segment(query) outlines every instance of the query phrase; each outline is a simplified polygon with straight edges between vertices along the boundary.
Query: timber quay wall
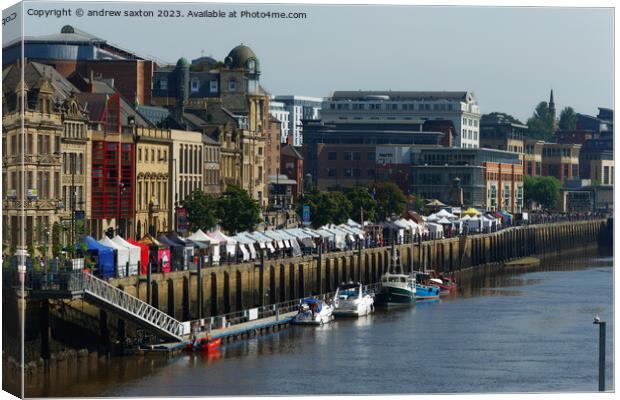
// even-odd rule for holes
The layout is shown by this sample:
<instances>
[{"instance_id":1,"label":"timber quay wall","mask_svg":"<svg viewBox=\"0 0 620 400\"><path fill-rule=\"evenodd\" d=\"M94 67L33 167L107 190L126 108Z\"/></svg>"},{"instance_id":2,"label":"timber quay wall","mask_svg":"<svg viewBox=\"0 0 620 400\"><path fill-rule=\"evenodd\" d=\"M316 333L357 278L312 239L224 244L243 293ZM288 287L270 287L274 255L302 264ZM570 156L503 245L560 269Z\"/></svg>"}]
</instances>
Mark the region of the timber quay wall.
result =
<instances>
[{"instance_id":1,"label":"timber quay wall","mask_svg":"<svg viewBox=\"0 0 620 400\"><path fill-rule=\"evenodd\" d=\"M291 258L265 259L262 264L257 262L203 268L201 274L202 296L202 318L229 313L263 305L277 303L312 295L316 295L334 291L339 283L346 281L359 281L365 284L376 283L389 266L391 251L390 246ZM601 220L576 221L508 228L497 232L405 244L395 246L405 271L428 269L451 272L490 263L499 263L530 255L545 254L594 245L605 241L607 235L611 235L608 225L613 221ZM165 274L153 274L151 278L151 304L177 319L184 321L197 319L199 315L198 292L198 276L190 271L177 271ZM129 277L110 281L121 289L146 301L147 283L144 277Z\"/></svg>"}]
</instances>

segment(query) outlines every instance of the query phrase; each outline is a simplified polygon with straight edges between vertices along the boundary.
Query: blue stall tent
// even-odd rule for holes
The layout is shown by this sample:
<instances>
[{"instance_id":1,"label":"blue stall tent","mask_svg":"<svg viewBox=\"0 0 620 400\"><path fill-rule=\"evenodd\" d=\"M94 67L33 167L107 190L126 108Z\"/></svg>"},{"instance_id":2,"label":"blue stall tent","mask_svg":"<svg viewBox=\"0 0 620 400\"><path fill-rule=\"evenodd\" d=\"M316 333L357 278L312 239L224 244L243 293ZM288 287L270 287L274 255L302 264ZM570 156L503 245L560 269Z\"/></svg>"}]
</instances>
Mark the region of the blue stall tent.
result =
<instances>
[{"instance_id":1,"label":"blue stall tent","mask_svg":"<svg viewBox=\"0 0 620 400\"><path fill-rule=\"evenodd\" d=\"M91 236L86 236L85 239L87 247L87 251L97 257L97 262L99 273L102 278L115 277L115 264L114 249L104 245L99 242Z\"/></svg>"}]
</instances>

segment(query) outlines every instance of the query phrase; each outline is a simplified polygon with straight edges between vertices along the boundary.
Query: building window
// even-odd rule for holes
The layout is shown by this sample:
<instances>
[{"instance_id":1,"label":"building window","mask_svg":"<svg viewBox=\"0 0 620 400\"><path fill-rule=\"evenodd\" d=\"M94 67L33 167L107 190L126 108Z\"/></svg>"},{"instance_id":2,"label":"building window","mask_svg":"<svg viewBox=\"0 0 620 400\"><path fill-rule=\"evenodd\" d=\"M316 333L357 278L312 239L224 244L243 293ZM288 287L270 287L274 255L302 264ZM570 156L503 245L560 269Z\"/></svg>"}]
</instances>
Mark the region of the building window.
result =
<instances>
[{"instance_id":1,"label":"building window","mask_svg":"<svg viewBox=\"0 0 620 400\"><path fill-rule=\"evenodd\" d=\"M361 173L360 169L355 168L354 170L353 168L353 176L356 177L360 177Z\"/></svg>"},{"instance_id":2,"label":"building window","mask_svg":"<svg viewBox=\"0 0 620 400\"><path fill-rule=\"evenodd\" d=\"M352 155L353 156L353 160L360 160L361 158L361 153L359 152L353 152Z\"/></svg>"},{"instance_id":3,"label":"building window","mask_svg":"<svg viewBox=\"0 0 620 400\"><path fill-rule=\"evenodd\" d=\"M328 160L337 160L337 153L335 152L328 152Z\"/></svg>"},{"instance_id":4,"label":"building window","mask_svg":"<svg viewBox=\"0 0 620 400\"><path fill-rule=\"evenodd\" d=\"M578 173L579 166L576 164L572 164L571 169L572 167L572 177L575 178L579 178L579 171Z\"/></svg>"},{"instance_id":5,"label":"building window","mask_svg":"<svg viewBox=\"0 0 620 400\"><path fill-rule=\"evenodd\" d=\"M218 81L216 80L211 80L210 83L210 92L213 93L217 93L218 89Z\"/></svg>"},{"instance_id":6,"label":"building window","mask_svg":"<svg viewBox=\"0 0 620 400\"><path fill-rule=\"evenodd\" d=\"M352 169L350 168L345 168L344 171L344 176L347 177L351 177L353 176Z\"/></svg>"},{"instance_id":7,"label":"building window","mask_svg":"<svg viewBox=\"0 0 620 400\"><path fill-rule=\"evenodd\" d=\"M337 177L337 173L335 168L328 168L327 171L329 177Z\"/></svg>"},{"instance_id":8,"label":"building window","mask_svg":"<svg viewBox=\"0 0 620 400\"><path fill-rule=\"evenodd\" d=\"M540 162L536 162L536 175L539 176L541 175L541 164Z\"/></svg>"},{"instance_id":9,"label":"building window","mask_svg":"<svg viewBox=\"0 0 620 400\"><path fill-rule=\"evenodd\" d=\"M167 78L162 78L160 81L160 89L163 90L167 90L168 88L168 83Z\"/></svg>"},{"instance_id":10,"label":"building window","mask_svg":"<svg viewBox=\"0 0 620 400\"><path fill-rule=\"evenodd\" d=\"M373 169L368 169L367 172L367 176L370 178L374 178L375 176L375 170Z\"/></svg>"},{"instance_id":11,"label":"building window","mask_svg":"<svg viewBox=\"0 0 620 400\"><path fill-rule=\"evenodd\" d=\"M569 166L568 164L564 164L563 167L563 178L566 179L569 177Z\"/></svg>"},{"instance_id":12,"label":"building window","mask_svg":"<svg viewBox=\"0 0 620 400\"><path fill-rule=\"evenodd\" d=\"M236 80L232 79L229 79L228 84L228 90L231 91L236 91L237 84Z\"/></svg>"},{"instance_id":13,"label":"building window","mask_svg":"<svg viewBox=\"0 0 620 400\"><path fill-rule=\"evenodd\" d=\"M374 152L368 152L367 155L367 160L370 161L375 161L376 159L376 153Z\"/></svg>"},{"instance_id":14,"label":"building window","mask_svg":"<svg viewBox=\"0 0 620 400\"><path fill-rule=\"evenodd\" d=\"M352 161L352 152L345 152L344 155L344 160L350 161L351 159Z\"/></svg>"},{"instance_id":15,"label":"building window","mask_svg":"<svg viewBox=\"0 0 620 400\"><path fill-rule=\"evenodd\" d=\"M527 164L527 174L531 176L533 171L532 161L528 161Z\"/></svg>"},{"instance_id":16,"label":"building window","mask_svg":"<svg viewBox=\"0 0 620 400\"><path fill-rule=\"evenodd\" d=\"M198 92L199 88L199 81L197 80L192 80L191 83L191 92L193 93Z\"/></svg>"}]
</instances>

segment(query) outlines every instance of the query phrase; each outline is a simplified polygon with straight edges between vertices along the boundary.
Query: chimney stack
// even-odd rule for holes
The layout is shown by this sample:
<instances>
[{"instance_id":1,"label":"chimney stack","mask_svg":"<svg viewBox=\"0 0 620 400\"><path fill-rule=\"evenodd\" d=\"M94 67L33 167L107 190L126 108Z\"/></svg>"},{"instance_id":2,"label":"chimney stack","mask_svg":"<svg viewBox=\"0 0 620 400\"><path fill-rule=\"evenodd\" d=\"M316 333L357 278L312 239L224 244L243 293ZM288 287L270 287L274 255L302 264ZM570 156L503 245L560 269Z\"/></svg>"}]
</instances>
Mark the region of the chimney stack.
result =
<instances>
[{"instance_id":1,"label":"chimney stack","mask_svg":"<svg viewBox=\"0 0 620 400\"><path fill-rule=\"evenodd\" d=\"M94 73L92 69L89 72L89 82L88 89L90 93L95 93L94 77Z\"/></svg>"}]
</instances>

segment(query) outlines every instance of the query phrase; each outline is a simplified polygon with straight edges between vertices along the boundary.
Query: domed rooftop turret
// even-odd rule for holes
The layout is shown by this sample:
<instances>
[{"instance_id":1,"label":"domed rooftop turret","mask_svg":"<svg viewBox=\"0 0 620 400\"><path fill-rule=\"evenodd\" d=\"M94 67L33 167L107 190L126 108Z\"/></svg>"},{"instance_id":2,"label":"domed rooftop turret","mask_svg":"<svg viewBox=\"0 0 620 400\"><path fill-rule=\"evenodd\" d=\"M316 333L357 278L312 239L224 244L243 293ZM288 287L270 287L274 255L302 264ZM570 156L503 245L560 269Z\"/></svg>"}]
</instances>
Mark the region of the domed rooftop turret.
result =
<instances>
[{"instance_id":1,"label":"domed rooftop turret","mask_svg":"<svg viewBox=\"0 0 620 400\"><path fill-rule=\"evenodd\" d=\"M176 64L177 67L181 67L188 68L190 64L186 58L183 57L179 59Z\"/></svg>"},{"instance_id":2,"label":"domed rooftop turret","mask_svg":"<svg viewBox=\"0 0 620 400\"><path fill-rule=\"evenodd\" d=\"M237 46L231 50L225 60L226 66L230 68L242 68L250 70L254 69L256 72L260 72L260 66L259 61L252 49L242 44Z\"/></svg>"},{"instance_id":3,"label":"domed rooftop turret","mask_svg":"<svg viewBox=\"0 0 620 400\"><path fill-rule=\"evenodd\" d=\"M61 33L65 34L70 33L75 33L75 29L70 25L66 25L62 27L61 32Z\"/></svg>"}]
</instances>

